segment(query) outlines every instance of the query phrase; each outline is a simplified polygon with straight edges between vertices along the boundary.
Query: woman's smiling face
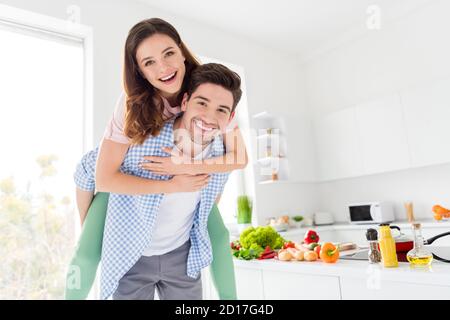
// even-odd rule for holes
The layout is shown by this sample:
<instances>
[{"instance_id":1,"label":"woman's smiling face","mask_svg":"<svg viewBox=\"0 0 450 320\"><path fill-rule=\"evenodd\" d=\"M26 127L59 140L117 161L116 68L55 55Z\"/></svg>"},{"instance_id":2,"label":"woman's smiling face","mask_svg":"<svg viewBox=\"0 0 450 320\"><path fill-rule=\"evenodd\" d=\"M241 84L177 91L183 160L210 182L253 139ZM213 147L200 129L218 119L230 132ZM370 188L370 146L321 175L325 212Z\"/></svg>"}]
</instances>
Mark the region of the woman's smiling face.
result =
<instances>
[{"instance_id":1,"label":"woman's smiling face","mask_svg":"<svg viewBox=\"0 0 450 320\"><path fill-rule=\"evenodd\" d=\"M164 34L154 34L141 42L137 48L136 53L136 60L142 75L162 96L169 98L175 94L178 94L181 89L186 70L184 63L185 59L180 48L171 37Z\"/></svg>"}]
</instances>

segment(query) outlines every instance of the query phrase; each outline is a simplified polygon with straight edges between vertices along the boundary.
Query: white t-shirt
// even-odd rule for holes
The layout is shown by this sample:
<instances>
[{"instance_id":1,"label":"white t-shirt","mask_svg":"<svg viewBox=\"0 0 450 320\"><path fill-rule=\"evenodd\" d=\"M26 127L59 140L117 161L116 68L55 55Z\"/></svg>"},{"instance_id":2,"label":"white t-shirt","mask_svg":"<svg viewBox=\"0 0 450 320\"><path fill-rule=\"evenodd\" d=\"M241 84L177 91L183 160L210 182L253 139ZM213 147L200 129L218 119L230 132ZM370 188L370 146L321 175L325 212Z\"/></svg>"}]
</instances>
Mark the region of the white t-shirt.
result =
<instances>
[{"instance_id":1,"label":"white t-shirt","mask_svg":"<svg viewBox=\"0 0 450 320\"><path fill-rule=\"evenodd\" d=\"M144 251L143 256L161 255L171 251L179 247L189 239L193 223L195 211L200 201L200 191L195 192L191 192L173 193L165 194L161 202L159 210L153 230L153 235L151 245ZM211 143L198 155L194 159L198 160L206 157L211 148Z\"/></svg>"},{"instance_id":2,"label":"white t-shirt","mask_svg":"<svg viewBox=\"0 0 450 320\"><path fill-rule=\"evenodd\" d=\"M124 133L125 120L126 102L126 95L123 91L117 102L112 116L104 132L104 138L110 140L120 143L126 144L130 144L130 140ZM164 98L162 98L164 103L164 115L167 120L177 115L181 112L181 106L171 106L168 101ZM235 116L228 125L226 129L227 133L231 131L237 127L237 123L236 116Z\"/></svg>"}]
</instances>

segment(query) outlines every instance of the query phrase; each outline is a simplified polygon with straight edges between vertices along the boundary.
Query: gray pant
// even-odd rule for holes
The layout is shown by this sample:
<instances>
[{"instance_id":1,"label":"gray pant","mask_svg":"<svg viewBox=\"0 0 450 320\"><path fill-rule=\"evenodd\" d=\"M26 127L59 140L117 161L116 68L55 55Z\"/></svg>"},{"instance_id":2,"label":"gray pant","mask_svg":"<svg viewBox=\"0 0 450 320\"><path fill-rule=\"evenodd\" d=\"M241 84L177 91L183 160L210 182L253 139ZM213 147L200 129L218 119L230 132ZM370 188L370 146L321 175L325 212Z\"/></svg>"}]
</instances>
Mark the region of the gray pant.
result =
<instances>
[{"instance_id":1,"label":"gray pant","mask_svg":"<svg viewBox=\"0 0 450 320\"><path fill-rule=\"evenodd\" d=\"M161 300L202 300L202 291L201 274L196 280L187 276L187 260L190 247L190 240L186 243L174 250L162 255L146 257L142 256L137 262L125 275L119 282L119 286L113 296L114 300L154 300L155 289L158 290L158 295Z\"/></svg>"}]
</instances>

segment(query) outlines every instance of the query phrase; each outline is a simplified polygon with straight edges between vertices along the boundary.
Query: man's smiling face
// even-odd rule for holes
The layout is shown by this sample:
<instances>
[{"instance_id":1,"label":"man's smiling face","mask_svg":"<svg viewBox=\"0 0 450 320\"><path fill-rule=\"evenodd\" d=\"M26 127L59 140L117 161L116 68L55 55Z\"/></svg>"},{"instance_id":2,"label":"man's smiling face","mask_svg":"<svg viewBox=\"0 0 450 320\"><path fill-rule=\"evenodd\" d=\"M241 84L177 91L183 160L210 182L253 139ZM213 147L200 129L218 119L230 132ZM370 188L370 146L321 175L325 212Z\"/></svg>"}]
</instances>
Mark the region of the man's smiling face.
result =
<instances>
[{"instance_id":1,"label":"man's smiling face","mask_svg":"<svg viewBox=\"0 0 450 320\"><path fill-rule=\"evenodd\" d=\"M219 134L225 133L227 126L233 117L232 111L233 103L233 97L232 93L221 86L210 83L205 83L198 86L189 99L185 93L181 106L184 113L181 119L181 128L186 129L195 143L204 145L208 144Z\"/></svg>"}]
</instances>

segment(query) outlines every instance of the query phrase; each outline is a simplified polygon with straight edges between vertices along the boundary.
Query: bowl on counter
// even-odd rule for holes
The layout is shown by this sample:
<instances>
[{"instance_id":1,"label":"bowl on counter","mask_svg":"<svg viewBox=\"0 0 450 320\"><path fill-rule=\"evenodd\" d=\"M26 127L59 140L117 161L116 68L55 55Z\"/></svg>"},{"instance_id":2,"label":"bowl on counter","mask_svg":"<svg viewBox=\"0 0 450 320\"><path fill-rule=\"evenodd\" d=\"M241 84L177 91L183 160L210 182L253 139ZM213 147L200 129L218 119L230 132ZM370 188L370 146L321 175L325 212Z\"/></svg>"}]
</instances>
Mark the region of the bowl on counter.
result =
<instances>
[{"instance_id":1,"label":"bowl on counter","mask_svg":"<svg viewBox=\"0 0 450 320\"><path fill-rule=\"evenodd\" d=\"M277 232L283 231L287 231L289 228L289 224L290 220L288 215L282 215L284 216L275 217L271 217L266 220L266 225L272 226Z\"/></svg>"},{"instance_id":2,"label":"bowl on counter","mask_svg":"<svg viewBox=\"0 0 450 320\"><path fill-rule=\"evenodd\" d=\"M299 221L291 220L290 222L290 226L292 226L294 228L301 228L303 225L303 221Z\"/></svg>"},{"instance_id":3,"label":"bowl on counter","mask_svg":"<svg viewBox=\"0 0 450 320\"><path fill-rule=\"evenodd\" d=\"M277 232L281 232L286 231L289 229L289 224L287 223L280 223L278 224L271 224L271 225Z\"/></svg>"}]
</instances>

